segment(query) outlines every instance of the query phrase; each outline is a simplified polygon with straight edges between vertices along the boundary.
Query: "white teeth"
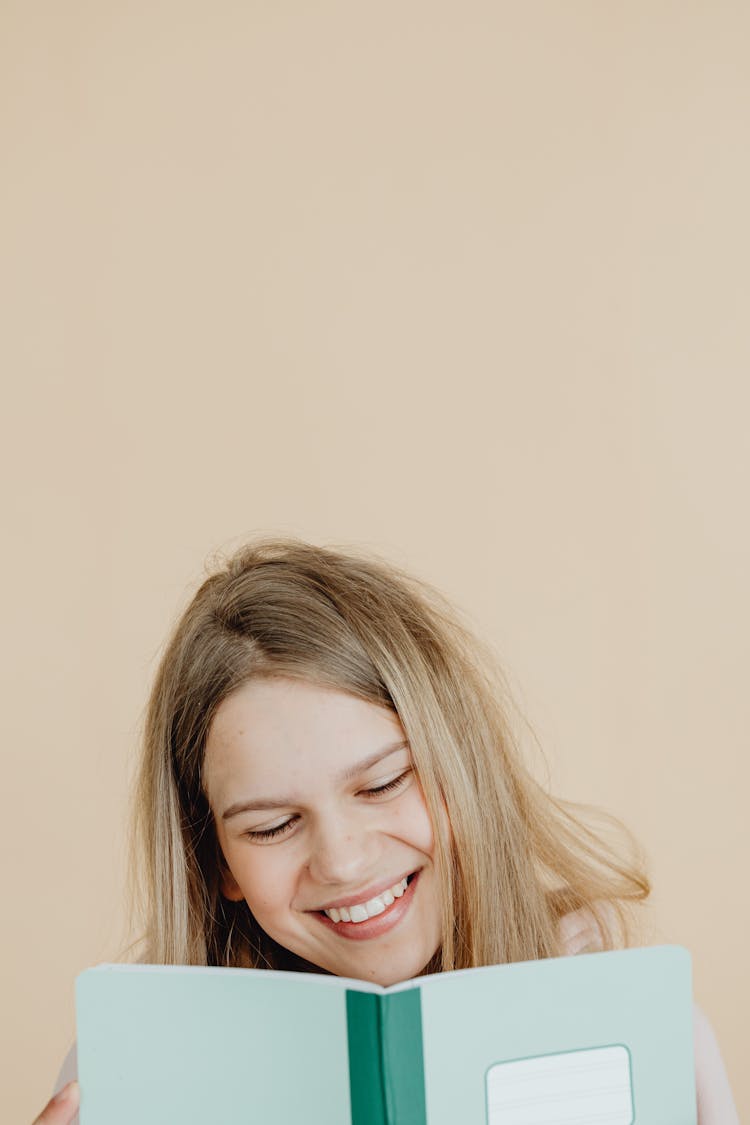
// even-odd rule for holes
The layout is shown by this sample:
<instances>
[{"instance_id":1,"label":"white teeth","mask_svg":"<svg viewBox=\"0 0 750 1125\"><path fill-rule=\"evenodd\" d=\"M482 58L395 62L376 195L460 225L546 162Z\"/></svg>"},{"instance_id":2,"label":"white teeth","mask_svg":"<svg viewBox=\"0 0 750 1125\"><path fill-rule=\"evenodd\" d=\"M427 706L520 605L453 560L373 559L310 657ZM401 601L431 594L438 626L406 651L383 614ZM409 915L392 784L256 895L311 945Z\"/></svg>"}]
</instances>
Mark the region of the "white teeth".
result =
<instances>
[{"instance_id":1,"label":"white teeth","mask_svg":"<svg viewBox=\"0 0 750 1125\"><path fill-rule=\"evenodd\" d=\"M403 895L407 887L407 879L405 878L398 883L367 902L349 907L332 908L325 910L326 915L335 923L344 922L358 923L382 913L397 899Z\"/></svg>"}]
</instances>

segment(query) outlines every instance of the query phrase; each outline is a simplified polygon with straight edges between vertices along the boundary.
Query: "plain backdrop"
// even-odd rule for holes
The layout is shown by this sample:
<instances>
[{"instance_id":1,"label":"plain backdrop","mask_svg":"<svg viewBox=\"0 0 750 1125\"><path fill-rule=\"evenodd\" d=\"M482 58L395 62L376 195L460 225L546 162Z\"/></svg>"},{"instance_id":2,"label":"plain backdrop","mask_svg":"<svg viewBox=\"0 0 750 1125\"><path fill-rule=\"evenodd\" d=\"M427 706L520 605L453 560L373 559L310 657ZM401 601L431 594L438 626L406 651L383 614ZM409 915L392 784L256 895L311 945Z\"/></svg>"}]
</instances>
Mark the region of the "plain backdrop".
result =
<instances>
[{"instance_id":1,"label":"plain backdrop","mask_svg":"<svg viewBox=\"0 0 750 1125\"><path fill-rule=\"evenodd\" d=\"M173 0L1 0L0 11L2 481L3 487L2 1008L3 1118L23 1124L40 1110L74 1032L73 979L84 966L117 956L124 932L125 822L141 716L162 641L216 553L261 530L374 549L443 589L496 648L547 759L555 791L617 813L641 839L654 881L651 940L684 943L693 952L696 993L718 1031L741 1113L750 1113L747 1066L748 953L748 478L750 7L742 0L395 3Z\"/></svg>"}]
</instances>

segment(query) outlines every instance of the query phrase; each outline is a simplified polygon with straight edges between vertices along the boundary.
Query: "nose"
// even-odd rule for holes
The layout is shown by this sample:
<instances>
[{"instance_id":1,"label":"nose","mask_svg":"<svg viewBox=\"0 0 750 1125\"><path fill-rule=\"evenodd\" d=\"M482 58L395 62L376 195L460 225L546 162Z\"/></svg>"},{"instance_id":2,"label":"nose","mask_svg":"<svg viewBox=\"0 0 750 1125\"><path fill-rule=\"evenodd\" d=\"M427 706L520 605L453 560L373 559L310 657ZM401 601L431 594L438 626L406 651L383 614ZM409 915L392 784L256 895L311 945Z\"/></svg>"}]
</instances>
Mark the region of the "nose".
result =
<instances>
[{"instance_id":1,"label":"nose","mask_svg":"<svg viewBox=\"0 0 750 1125\"><path fill-rule=\"evenodd\" d=\"M355 885L362 882L364 877L376 868L378 857L377 833L372 831L355 816L348 816L338 813L319 818L311 835L311 844L308 862L309 873L317 883L343 887Z\"/></svg>"}]
</instances>

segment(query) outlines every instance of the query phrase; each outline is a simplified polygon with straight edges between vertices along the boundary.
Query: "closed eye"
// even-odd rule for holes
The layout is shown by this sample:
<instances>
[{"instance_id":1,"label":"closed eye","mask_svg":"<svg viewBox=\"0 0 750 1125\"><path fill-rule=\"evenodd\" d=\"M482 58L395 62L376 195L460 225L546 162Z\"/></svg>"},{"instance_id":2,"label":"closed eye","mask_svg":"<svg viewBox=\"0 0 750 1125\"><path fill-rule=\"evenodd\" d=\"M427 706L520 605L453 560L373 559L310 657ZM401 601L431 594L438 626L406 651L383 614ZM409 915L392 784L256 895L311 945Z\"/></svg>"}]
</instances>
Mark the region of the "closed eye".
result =
<instances>
[{"instance_id":1,"label":"closed eye","mask_svg":"<svg viewBox=\"0 0 750 1125\"><path fill-rule=\"evenodd\" d=\"M406 771L390 781L382 785L361 791L363 795L369 797L376 797L396 790L402 787L406 780L412 772L411 766Z\"/></svg>"},{"instance_id":2,"label":"closed eye","mask_svg":"<svg viewBox=\"0 0 750 1125\"><path fill-rule=\"evenodd\" d=\"M258 840L269 840L281 836L293 825L295 818L292 818L279 825L266 829L250 830L244 833L247 838Z\"/></svg>"}]
</instances>

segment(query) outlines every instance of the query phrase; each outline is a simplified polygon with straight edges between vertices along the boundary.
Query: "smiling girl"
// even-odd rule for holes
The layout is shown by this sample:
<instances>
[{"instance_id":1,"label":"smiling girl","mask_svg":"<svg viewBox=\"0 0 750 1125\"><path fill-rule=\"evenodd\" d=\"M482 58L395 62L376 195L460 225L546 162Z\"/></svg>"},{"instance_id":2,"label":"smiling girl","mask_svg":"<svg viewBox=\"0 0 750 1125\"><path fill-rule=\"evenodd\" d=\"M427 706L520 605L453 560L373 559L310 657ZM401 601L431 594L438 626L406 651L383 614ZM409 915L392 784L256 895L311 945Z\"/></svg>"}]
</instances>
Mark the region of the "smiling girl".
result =
<instances>
[{"instance_id":1,"label":"smiling girl","mask_svg":"<svg viewBox=\"0 0 750 1125\"><path fill-rule=\"evenodd\" d=\"M650 886L640 866L603 842L568 806L545 793L525 770L509 730L500 678L487 654L434 592L384 563L290 541L265 541L243 548L203 583L179 622L160 663L149 703L136 805L144 861L147 925L143 960L159 964L220 965L324 972L389 985L425 973L613 948L633 940L631 907L647 897ZM737 1120L721 1058L704 1016L695 1016L699 1125L729 1125ZM38 1125L69 1125L77 1110L77 1087L73 1082L37 1118Z\"/></svg>"}]
</instances>

